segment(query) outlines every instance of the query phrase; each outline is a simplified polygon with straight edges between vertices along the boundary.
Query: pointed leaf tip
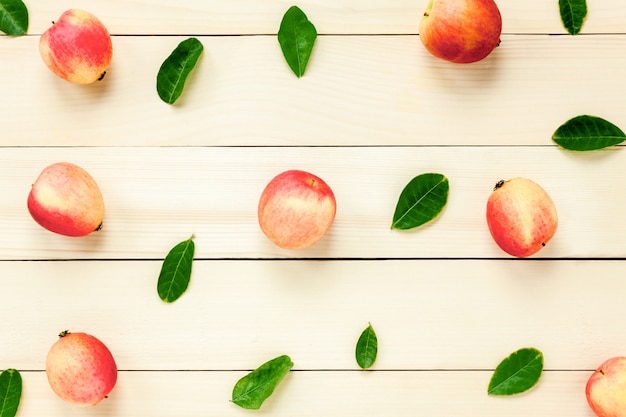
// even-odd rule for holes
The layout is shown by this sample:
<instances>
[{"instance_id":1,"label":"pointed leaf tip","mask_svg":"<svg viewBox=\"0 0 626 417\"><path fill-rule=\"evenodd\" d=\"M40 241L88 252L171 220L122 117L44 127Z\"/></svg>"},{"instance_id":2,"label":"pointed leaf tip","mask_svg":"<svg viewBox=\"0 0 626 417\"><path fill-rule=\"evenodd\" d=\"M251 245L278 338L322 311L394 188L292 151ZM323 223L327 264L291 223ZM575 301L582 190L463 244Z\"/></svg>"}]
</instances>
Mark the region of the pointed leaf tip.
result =
<instances>
[{"instance_id":1,"label":"pointed leaf tip","mask_svg":"<svg viewBox=\"0 0 626 417\"><path fill-rule=\"evenodd\" d=\"M169 104L174 104L178 99L182 93L186 82L189 75L196 65L204 49L202 43L196 38L191 37L179 43L179 44L165 60L162 64L157 75L157 92L162 101Z\"/></svg>"},{"instance_id":2,"label":"pointed leaf tip","mask_svg":"<svg viewBox=\"0 0 626 417\"><path fill-rule=\"evenodd\" d=\"M587 115L581 115L568 120L555 131L552 138L555 143L564 149L576 151L587 151L596 150L620 144L626 139L626 136L620 128L608 121L599 117Z\"/></svg>"},{"instance_id":3,"label":"pointed leaf tip","mask_svg":"<svg viewBox=\"0 0 626 417\"><path fill-rule=\"evenodd\" d=\"M176 301L187 289L191 278L192 266L195 249L194 236L193 236L173 247L165 258L162 265L157 285L157 291L160 298L164 301L170 303Z\"/></svg>"},{"instance_id":4,"label":"pointed leaf tip","mask_svg":"<svg viewBox=\"0 0 626 417\"><path fill-rule=\"evenodd\" d=\"M436 173L426 173L413 178L405 187L401 193L394 214L392 224L392 229L406 230L418 227L431 221L438 217L447 203L449 191L449 181L444 175Z\"/></svg>"},{"instance_id":5,"label":"pointed leaf tip","mask_svg":"<svg viewBox=\"0 0 626 417\"><path fill-rule=\"evenodd\" d=\"M489 383L488 390L488 395L501 395L505 396L518 394L526 391L534 387L538 382L543 371L543 354L535 348L522 348L512 353L497 366L493 374Z\"/></svg>"},{"instance_id":6,"label":"pointed leaf tip","mask_svg":"<svg viewBox=\"0 0 626 417\"><path fill-rule=\"evenodd\" d=\"M317 36L317 32L315 26L309 20L304 12L296 6L292 6L287 10L282 19L278 33L278 39L283 55L291 69L298 78L303 76L309 61Z\"/></svg>"},{"instance_id":7,"label":"pointed leaf tip","mask_svg":"<svg viewBox=\"0 0 626 417\"><path fill-rule=\"evenodd\" d=\"M564 26L570 35L576 35L580 33L587 14L587 7L586 0L559 0L559 7L561 19Z\"/></svg>"},{"instance_id":8,"label":"pointed leaf tip","mask_svg":"<svg viewBox=\"0 0 626 417\"><path fill-rule=\"evenodd\" d=\"M361 334L357 342L355 354L357 363L361 369L370 369L375 363L378 351L378 343L377 336L370 322L370 324Z\"/></svg>"},{"instance_id":9,"label":"pointed leaf tip","mask_svg":"<svg viewBox=\"0 0 626 417\"><path fill-rule=\"evenodd\" d=\"M285 376L287 375L294 365L289 356L282 355L267 362L245 376L238 380L233 389L231 401L241 407L247 409L259 409L266 399L272 395L275 389Z\"/></svg>"}]
</instances>

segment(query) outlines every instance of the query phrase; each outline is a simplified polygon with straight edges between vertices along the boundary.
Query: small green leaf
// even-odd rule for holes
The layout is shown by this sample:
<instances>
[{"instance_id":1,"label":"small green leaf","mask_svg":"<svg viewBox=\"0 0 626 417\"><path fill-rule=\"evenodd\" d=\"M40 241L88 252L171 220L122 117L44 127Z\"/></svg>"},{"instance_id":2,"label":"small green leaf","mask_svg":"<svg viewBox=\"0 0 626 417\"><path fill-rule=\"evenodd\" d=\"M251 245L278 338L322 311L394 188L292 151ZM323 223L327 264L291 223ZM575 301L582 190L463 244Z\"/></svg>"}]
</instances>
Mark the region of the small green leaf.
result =
<instances>
[{"instance_id":1,"label":"small green leaf","mask_svg":"<svg viewBox=\"0 0 626 417\"><path fill-rule=\"evenodd\" d=\"M15 369L7 369L0 374L0 417L14 417L16 414L20 403L22 391L22 379L20 373Z\"/></svg>"},{"instance_id":2,"label":"small green leaf","mask_svg":"<svg viewBox=\"0 0 626 417\"><path fill-rule=\"evenodd\" d=\"M10 36L21 36L25 34L28 28L29 20L29 14L26 5L20 0L0 0L0 31L1 31Z\"/></svg>"},{"instance_id":3,"label":"small green leaf","mask_svg":"<svg viewBox=\"0 0 626 417\"><path fill-rule=\"evenodd\" d=\"M534 348L522 348L513 353L506 358L498 365L493 374L488 387L488 395L512 395L521 393L530 389L536 385L540 378L543 370L543 354L538 350Z\"/></svg>"},{"instance_id":4,"label":"small green leaf","mask_svg":"<svg viewBox=\"0 0 626 417\"><path fill-rule=\"evenodd\" d=\"M317 32L315 27L308 19L302 10L296 6L291 6L284 15L278 33L278 39L284 56L288 64L297 77L303 76L315 43Z\"/></svg>"},{"instance_id":5,"label":"small green leaf","mask_svg":"<svg viewBox=\"0 0 626 417\"><path fill-rule=\"evenodd\" d=\"M579 34L586 16L587 14L587 7L586 0L559 0L559 4L561 19L564 26L570 35L575 35Z\"/></svg>"},{"instance_id":6,"label":"small green leaf","mask_svg":"<svg viewBox=\"0 0 626 417\"><path fill-rule=\"evenodd\" d=\"M355 355L357 363L362 369L367 369L373 366L377 357L378 347L377 336L371 324L369 324L367 328L361 334L357 342Z\"/></svg>"},{"instance_id":7,"label":"small green leaf","mask_svg":"<svg viewBox=\"0 0 626 417\"><path fill-rule=\"evenodd\" d=\"M160 298L166 302L175 302L186 290L190 281L195 245L193 241L194 235L192 237L178 244L172 248L164 260L160 273L157 286L157 290Z\"/></svg>"},{"instance_id":8,"label":"small green leaf","mask_svg":"<svg viewBox=\"0 0 626 417\"><path fill-rule=\"evenodd\" d=\"M577 151L584 151L595 150L619 144L625 140L626 136L622 130L613 124L601 118L587 115L582 115L573 118L567 121L556 130L552 138L554 142L565 149Z\"/></svg>"},{"instance_id":9,"label":"small green leaf","mask_svg":"<svg viewBox=\"0 0 626 417\"><path fill-rule=\"evenodd\" d=\"M449 188L449 184L448 180L444 175L435 173L426 173L413 178L402 191L393 216L392 228L404 230L411 229L422 225L436 218L441 212L447 203Z\"/></svg>"},{"instance_id":10,"label":"small green leaf","mask_svg":"<svg viewBox=\"0 0 626 417\"><path fill-rule=\"evenodd\" d=\"M185 40L180 43L162 64L157 75L157 91L161 99L168 104L173 104L183 92L184 86L188 76L195 66L203 51L203 45L198 39L193 37Z\"/></svg>"},{"instance_id":11,"label":"small green leaf","mask_svg":"<svg viewBox=\"0 0 626 417\"><path fill-rule=\"evenodd\" d=\"M270 397L281 380L286 376L293 366L293 363L288 355L282 355L265 363L239 380L234 387L232 394L232 402L243 408L250 409L259 409L265 400Z\"/></svg>"}]
</instances>

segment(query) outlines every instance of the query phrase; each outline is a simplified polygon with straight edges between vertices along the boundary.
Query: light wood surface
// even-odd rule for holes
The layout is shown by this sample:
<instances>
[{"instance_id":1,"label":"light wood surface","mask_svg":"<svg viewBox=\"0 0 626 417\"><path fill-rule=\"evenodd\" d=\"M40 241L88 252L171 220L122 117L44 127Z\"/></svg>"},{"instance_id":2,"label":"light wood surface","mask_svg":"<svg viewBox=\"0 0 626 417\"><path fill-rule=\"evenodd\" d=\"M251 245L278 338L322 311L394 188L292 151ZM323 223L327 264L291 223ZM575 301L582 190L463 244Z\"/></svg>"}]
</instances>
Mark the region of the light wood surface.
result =
<instances>
[{"instance_id":1,"label":"light wood surface","mask_svg":"<svg viewBox=\"0 0 626 417\"><path fill-rule=\"evenodd\" d=\"M504 24L501 47L481 63L452 65L430 56L421 45L417 28L427 0L305 1L298 3L321 33L305 76L297 80L285 63L275 36L283 14L292 3L277 1L32 1L27 2L31 19L27 37L0 37L1 138L0 143L0 369L17 368L25 379L19 417L92 416L328 416L594 416L585 399L584 386L593 369L608 357L626 355L625 251L626 163L623 146L591 153L570 153L556 147L550 138L558 126L574 115L594 114L626 128L626 9L618 0L591 1L581 36L568 36L561 24L557 1L499 1ZM333 227L320 243L301 251L281 250L268 241L257 226L256 210L261 190L274 175L291 168L311 171L332 185L339 209ZM25 206L30 186L44 167L59 160L77 163L92 173L103 191L107 211L103 230L84 238L68 238L45 231L32 220ZM485 221L485 203L496 181L518 176L532 178L548 191L557 205L560 226L553 241L530 260L511 259L492 242ZM113 34L114 62L103 81L91 86L75 86L58 79L43 65L37 49L39 36L66 8L81 7L99 16ZM45 380L45 355L61 330L90 332L107 343L119 364L119 382L108 398L96 407L78 408L57 399ZM404 232L389 229L398 195L411 178L425 172L440 172L450 179L450 199L440 218L419 230ZM526 345L541 349L545 356L545 372L534 390L511 398L491 398L485 391L493 369L508 354ZM233 385L244 373L281 354L289 354L296 366L259 412L244 410L229 402ZM162 104L154 88L159 65L181 40L196 35L206 48L177 105ZM160 302L155 289L161 263L170 247L194 234L197 251L190 288L173 305ZM354 358L356 339L370 322L379 336L379 356L372 370L360 371Z\"/></svg>"}]
</instances>

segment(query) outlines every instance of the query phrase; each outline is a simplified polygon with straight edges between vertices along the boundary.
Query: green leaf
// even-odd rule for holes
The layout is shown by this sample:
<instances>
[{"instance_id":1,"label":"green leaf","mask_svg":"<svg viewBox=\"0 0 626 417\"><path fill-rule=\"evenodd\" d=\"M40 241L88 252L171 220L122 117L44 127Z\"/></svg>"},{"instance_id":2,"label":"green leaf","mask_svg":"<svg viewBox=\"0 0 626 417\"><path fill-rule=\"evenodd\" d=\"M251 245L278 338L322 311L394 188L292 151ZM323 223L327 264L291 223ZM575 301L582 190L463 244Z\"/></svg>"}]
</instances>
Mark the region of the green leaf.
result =
<instances>
[{"instance_id":1,"label":"green leaf","mask_svg":"<svg viewBox=\"0 0 626 417\"><path fill-rule=\"evenodd\" d=\"M234 387L232 394L232 402L243 408L250 409L259 409L265 400L270 397L281 380L286 376L293 366L293 363L288 355L282 355L265 363L239 380Z\"/></svg>"},{"instance_id":2,"label":"green leaf","mask_svg":"<svg viewBox=\"0 0 626 417\"><path fill-rule=\"evenodd\" d=\"M164 302L174 302L185 292L189 284L192 270L192 263L194 255L195 245L193 241L194 235L190 238L180 243L173 247L165 258L161 269L158 281L157 288L159 296Z\"/></svg>"},{"instance_id":3,"label":"green leaf","mask_svg":"<svg viewBox=\"0 0 626 417\"><path fill-rule=\"evenodd\" d=\"M6 34L12 36L21 36L25 34L28 28L29 18L27 7L21 0L0 0L0 30Z\"/></svg>"},{"instance_id":4,"label":"green leaf","mask_svg":"<svg viewBox=\"0 0 626 417\"><path fill-rule=\"evenodd\" d=\"M203 45L198 39L193 37L185 40L180 43L162 64L157 75L157 91L161 99L168 104L172 104L179 98L183 91L186 80L190 73L194 68L199 58L203 51Z\"/></svg>"},{"instance_id":5,"label":"green leaf","mask_svg":"<svg viewBox=\"0 0 626 417\"><path fill-rule=\"evenodd\" d=\"M377 336L371 324L369 324L367 328L361 334L357 342L355 355L357 363L362 369L367 369L373 366L377 357L378 347Z\"/></svg>"},{"instance_id":6,"label":"green leaf","mask_svg":"<svg viewBox=\"0 0 626 417\"><path fill-rule=\"evenodd\" d=\"M493 374L488 387L488 395L512 395L521 393L528 390L536 385L543 371L543 354L538 350L534 348L522 348L508 356L498 365Z\"/></svg>"},{"instance_id":7,"label":"green leaf","mask_svg":"<svg viewBox=\"0 0 626 417\"><path fill-rule=\"evenodd\" d=\"M449 191L449 184L448 180L444 175L435 173L426 173L413 178L402 191L393 216L392 228L404 230L411 229L422 225L436 218L441 212L446 205Z\"/></svg>"},{"instance_id":8,"label":"green leaf","mask_svg":"<svg viewBox=\"0 0 626 417\"><path fill-rule=\"evenodd\" d=\"M587 115L582 115L573 118L567 121L556 130L552 138L554 142L565 149L577 151L584 151L595 150L619 144L625 140L626 136L622 130L613 124L601 118Z\"/></svg>"},{"instance_id":9,"label":"green leaf","mask_svg":"<svg viewBox=\"0 0 626 417\"><path fill-rule=\"evenodd\" d=\"M574 35L579 34L586 16L587 14L587 7L586 0L559 0L559 4L561 19L565 28L566 28L569 34Z\"/></svg>"},{"instance_id":10,"label":"green leaf","mask_svg":"<svg viewBox=\"0 0 626 417\"><path fill-rule=\"evenodd\" d=\"M278 39L284 56L288 64L297 77L303 76L315 43L317 32L315 27L308 19L302 10L296 6L291 6L283 17L278 34Z\"/></svg>"},{"instance_id":11,"label":"green leaf","mask_svg":"<svg viewBox=\"0 0 626 417\"><path fill-rule=\"evenodd\" d=\"M0 417L13 417L16 415L20 402L22 390L22 379L20 373L15 369L7 369L0 374Z\"/></svg>"}]
</instances>

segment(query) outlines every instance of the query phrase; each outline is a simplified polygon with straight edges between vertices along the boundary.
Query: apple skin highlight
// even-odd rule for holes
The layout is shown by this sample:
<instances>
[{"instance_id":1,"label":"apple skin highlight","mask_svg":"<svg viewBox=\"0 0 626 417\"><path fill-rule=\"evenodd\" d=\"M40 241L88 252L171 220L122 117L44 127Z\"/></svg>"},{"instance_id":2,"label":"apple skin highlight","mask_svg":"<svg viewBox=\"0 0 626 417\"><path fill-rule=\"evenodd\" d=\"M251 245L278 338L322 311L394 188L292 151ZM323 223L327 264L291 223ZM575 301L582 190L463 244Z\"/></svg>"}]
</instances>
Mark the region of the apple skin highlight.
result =
<instances>
[{"instance_id":1,"label":"apple skin highlight","mask_svg":"<svg viewBox=\"0 0 626 417\"><path fill-rule=\"evenodd\" d=\"M433 55L444 60L456 63L471 63L479 61L485 58L499 45L502 28L502 19L499 9L493 0L431 0L420 22L419 29L420 39L427 50Z\"/></svg>"},{"instance_id":2,"label":"apple skin highlight","mask_svg":"<svg viewBox=\"0 0 626 417\"><path fill-rule=\"evenodd\" d=\"M47 67L54 73L61 78L75 84L90 84L103 78L112 60L112 43L109 32L100 20L91 13L78 9L71 9L64 12L58 20L40 37L39 50L42 58Z\"/></svg>"},{"instance_id":3,"label":"apple skin highlight","mask_svg":"<svg viewBox=\"0 0 626 417\"><path fill-rule=\"evenodd\" d=\"M531 180L524 178L514 178L509 180L498 182L489 197L487 202L486 217L489 230L494 240L500 248L510 255L520 258L528 257L542 249L552 238L556 232L558 225L558 218L556 208L552 200L545 190Z\"/></svg>"},{"instance_id":4,"label":"apple skin highlight","mask_svg":"<svg viewBox=\"0 0 626 417\"><path fill-rule=\"evenodd\" d=\"M289 170L278 175L269 182L261 194L258 207L258 218L261 229L268 238L278 246L285 249L302 249L312 245L321 239L332 225L336 212L336 201L332 190L322 179L308 172L297 170Z\"/></svg>"},{"instance_id":5,"label":"apple skin highlight","mask_svg":"<svg viewBox=\"0 0 626 417\"><path fill-rule=\"evenodd\" d=\"M48 381L52 389L61 399L78 406L86 406L95 405L104 399L112 391L117 381L117 365L110 351L100 340L93 336L82 332L73 333L63 332L49 350L46 360L46 373Z\"/></svg>"},{"instance_id":6,"label":"apple skin highlight","mask_svg":"<svg viewBox=\"0 0 626 417\"><path fill-rule=\"evenodd\" d=\"M82 168L74 164L66 162L59 162L48 166L41 173L31 187L27 200L27 208L33 219L42 227L57 234L74 237L86 236L102 227L105 210L103 196L96 182L90 174Z\"/></svg>"},{"instance_id":7,"label":"apple skin highlight","mask_svg":"<svg viewBox=\"0 0 626 417\"><path fill-rule=\"evenodd\" d=\"M601 364L592 374L588 380L585 390L587 401L594 413L599 417L626 417L626 357L619 356L610 358Z\"/></svg>"}]
</instances>

